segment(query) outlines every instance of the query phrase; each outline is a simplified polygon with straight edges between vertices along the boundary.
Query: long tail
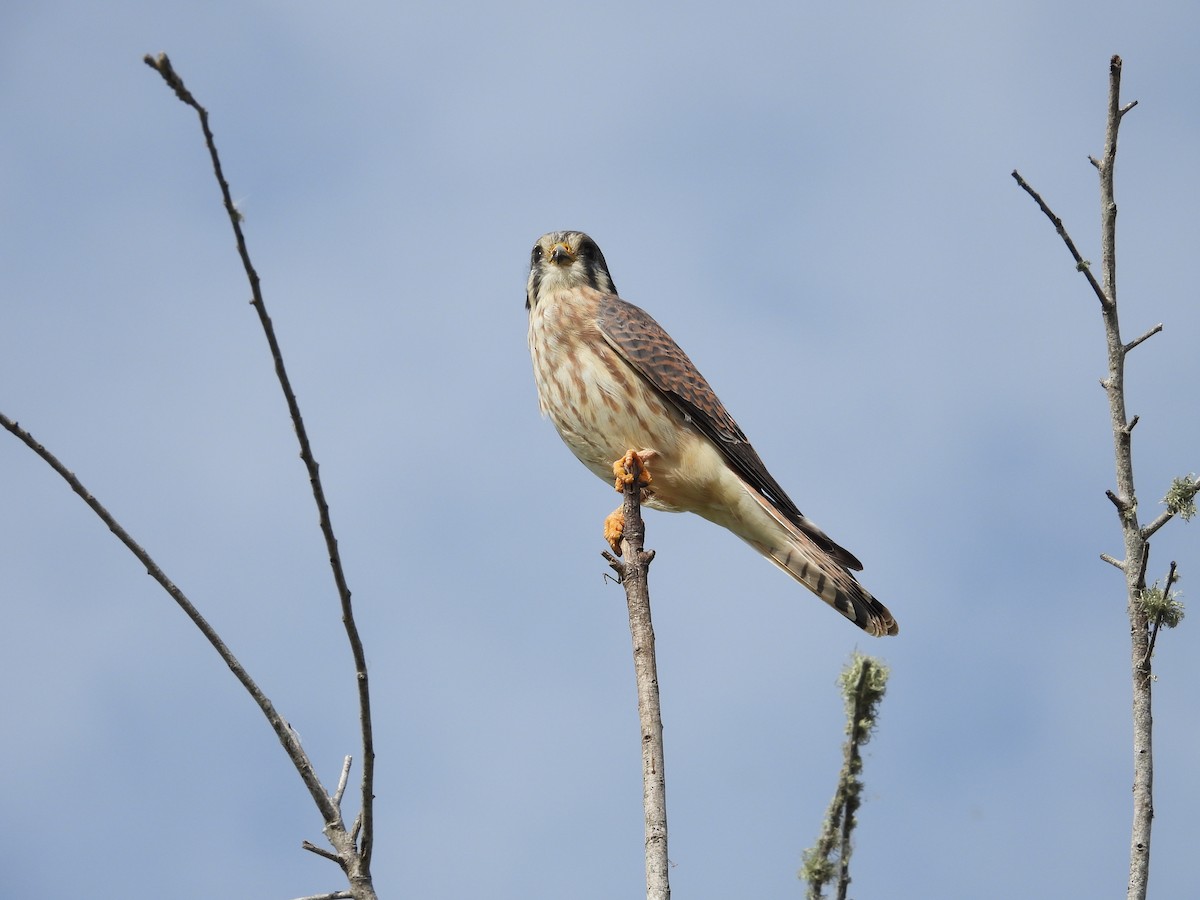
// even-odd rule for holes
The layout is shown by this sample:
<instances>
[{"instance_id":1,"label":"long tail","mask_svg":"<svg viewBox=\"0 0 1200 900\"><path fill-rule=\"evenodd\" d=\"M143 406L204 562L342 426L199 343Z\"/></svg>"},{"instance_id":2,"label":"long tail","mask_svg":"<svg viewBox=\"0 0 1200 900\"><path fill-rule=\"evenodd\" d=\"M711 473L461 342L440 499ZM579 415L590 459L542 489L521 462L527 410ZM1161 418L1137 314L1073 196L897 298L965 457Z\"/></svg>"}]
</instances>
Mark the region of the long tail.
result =
<instances>
[{"instance_id":1,"label":"long tail","mask_svg":"<svg viewBox=\"0 0 1200 900\"><path fill-rule=\"evenodd\" d=\"M759 552L847 618L873 636L897 635L900 628L890 611L864 588L849 570L815 543L752 488L747 486L749 493L773 519L776 527L770 529L770 534L740 535Z\"/></svg>"}]
</instances>

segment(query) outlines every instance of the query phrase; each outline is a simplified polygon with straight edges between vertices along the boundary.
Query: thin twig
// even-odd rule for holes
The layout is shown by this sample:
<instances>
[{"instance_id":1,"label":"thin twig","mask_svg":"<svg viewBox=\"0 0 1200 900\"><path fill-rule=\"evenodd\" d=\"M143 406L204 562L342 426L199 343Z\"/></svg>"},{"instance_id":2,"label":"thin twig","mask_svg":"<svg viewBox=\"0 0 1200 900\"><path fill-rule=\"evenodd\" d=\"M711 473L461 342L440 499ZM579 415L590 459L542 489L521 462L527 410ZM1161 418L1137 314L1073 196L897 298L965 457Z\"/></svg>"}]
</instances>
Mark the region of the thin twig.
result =
<instances>
[{"instance_id":1,"label":"thin twig","mask_svg":"<svg viewBox=\"0 0 1200 900\"><path fill-rule=\"evenodd\" d=\"M1147 540L1173 518L1175 514L1169 510L1165 510L1151 522L1142 528L1142 536L1144 540Z\"/></svg>"},{"instance_id":2,"label":"thin twig","mask_svg":"<svg viewBox=\"0 0 1200 900\"><path fill-rule=\"evenodd\" d=\"M149 555L61 461L15 421L0 412L0 425L24 443L66 481L70 487L132 553L199 629L262 711L325 819L337 818L337 811L293 729L276 710L271 702L210 624L199 611Z\"/></svg>"},{"instance_id":3,"label":"thin twig","mask_svg":"<svg viewBox=\"0 0 1200 900\"><path fill-rule=\"evenodd\" d=\"M340 866L344 863L338 855L308 841L304 840L301 845L302 849L308 851L339 864Z\"/></svg>"},{"instance_id":4,"label":"thin twig","mask_svg":"<svg viewBox=\"0 0 1200 900\"><path fill-rule=\"evenodd\" d=\"M352 756L346 755L343 766L333 798L334 804L340 809L345 791L348 783L348 778L352 763Z\"/></svg>"},{"instance_id":5,"label":"thin twig","mask_svg":"<svg viewBox=\"0 0 1200 900\"><path fill-rule=\"evenodd\" d=\"M1124 517L1130 515L1133 508L1129 502L1118 496L1110 489L1106 489L1105 494L1110 501L1114 504L1120 514Z\"/></svg>"},{"instance_id":6,"label":"thin twig","mask_svg":"<svg viewBox=\"0 0 1200 900\"><path fill-rule=\"evenodd\" d=\"M343 622L354 658L360 713L363 775L362 779L361 808L364 824L361 844L358 849L364 872L369 871L373 840L373 799L374 751L367 666L364 649L354 618L350 592L345 576L319 471L299 408L285 368L280 347L265 306L258 275L250 259L241 225L241 215L235 207L229 186L224 176L205 108L198 103L173 68L166 53L154 57L146 55L143 60L161 75L180 100L195 110L198 115L225 207L234 232L238 250L252 291L252 304L256 310L269 345L278 378L291 416L319 515L320 525L341 605Z\"/></svg>"},{"instance_id":7,"label":"thin twig","mask_svg":"<svg viewBox=\"0 0 1200 900\"><path fill-rule=\"evenodd\" d=\"M299 898L296 900L352 900L353 894L347 891L337 891L333 892Z\"/></svg>"},{"instance_id":8,"label":"thin twig","mask_svg":"<svg viewBox=\"0 0 1200 900\"><path fill-rule=\"evenodd\" d=\"M1105 553L1101 553L1100 558L1101 560L1110 564L1120 570L1124 571L1125 567L1125 563Z\"/></svg>"},{"instance_id":9,"label":"thin twig","mask_svg":"<svg viewBox=\"0 0 1200 900\"><path fill-rule=\"evenodd\" d=\"M1137 338L1127 344L1124 345L1124 352L1127 354L1136 347L1151 337L1159 333L1163 330L1163 324L1159 323Z\"/></svg>"},{"instance_id":10,"label":"thin twig","mask_svg":"<svg viewBox=\"0 0 1200 900\"><path fill-rule=\"evenodd\" d=\"M1048 206L1038 192L1029 185L1017 170L1013 170L1012 175L1019 185L1037 204L1044 214L1048 217L1065 244L1075 261L1077 270L1083 273L1101 303L1102 308L1106 308L1111 304L1104 290L1097 281L1091 270L1091 264L1082 257L1060 219Z\"/></svg>"}]
</instances>

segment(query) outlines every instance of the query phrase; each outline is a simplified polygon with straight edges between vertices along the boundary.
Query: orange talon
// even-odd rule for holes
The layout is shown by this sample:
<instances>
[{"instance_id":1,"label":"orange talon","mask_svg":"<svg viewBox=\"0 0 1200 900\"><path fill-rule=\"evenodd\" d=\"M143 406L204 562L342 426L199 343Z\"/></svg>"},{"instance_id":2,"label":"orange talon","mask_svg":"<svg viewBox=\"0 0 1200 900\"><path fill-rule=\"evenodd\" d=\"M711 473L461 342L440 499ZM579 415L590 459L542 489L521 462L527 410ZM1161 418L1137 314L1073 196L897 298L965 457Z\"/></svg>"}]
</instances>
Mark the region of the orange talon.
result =
<instances>
[{"instance_id":1,"label":"orange talon","mask_svg":"<svg viewBox=\"0 0 1200 900\"><path fill-rule=\"evenodd\" d=\"M623 508L618 508L608 515L604 522L604 537L616 556L622 556L622 550L621 545L625 523L624 519Z\"/></svg>"},{"instance_id":2,"label":"orange talon","mask_svg":"<svg viewBox=\"0 0 1200 900\"><path fill-rule=\"evenodd\" d=\"M613 463L613 473L615 477L614 487L617 492L623 493L626 487L633 482L636 476L639 486L646 487L651 483L652 477L642 457L632 449L627 452L625 456ZM652 452L643 451L644 455L648 458Z\"/></svg>"}]
</instances>

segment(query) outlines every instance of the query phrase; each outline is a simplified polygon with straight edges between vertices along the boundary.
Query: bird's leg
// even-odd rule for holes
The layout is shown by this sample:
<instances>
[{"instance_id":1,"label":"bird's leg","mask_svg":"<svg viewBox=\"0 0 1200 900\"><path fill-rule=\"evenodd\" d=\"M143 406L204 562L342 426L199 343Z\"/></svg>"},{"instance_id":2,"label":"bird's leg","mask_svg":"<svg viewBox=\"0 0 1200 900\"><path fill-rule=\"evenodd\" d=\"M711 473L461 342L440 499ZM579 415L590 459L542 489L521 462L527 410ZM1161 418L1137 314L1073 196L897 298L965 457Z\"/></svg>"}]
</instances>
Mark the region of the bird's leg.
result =
<instances>
[{"instance_id":1,"label":"bird's leg","mask_svg":"<svg viewBox=\"0 0 1200 900\"><path fill-rule=\"evenodd\" d=\"M641 499L649 496L648 486L653 479L645 463L656 454L653 450L634 451L630 449L624 457L614 462L613 471L615 478L614 486L618 493L624 493L627 486L636 482L642 489ZM625 525L623 505L607 516L604 522L604 537L617 557L622 556L621 543Z\"/></svg>"}]
</instances>

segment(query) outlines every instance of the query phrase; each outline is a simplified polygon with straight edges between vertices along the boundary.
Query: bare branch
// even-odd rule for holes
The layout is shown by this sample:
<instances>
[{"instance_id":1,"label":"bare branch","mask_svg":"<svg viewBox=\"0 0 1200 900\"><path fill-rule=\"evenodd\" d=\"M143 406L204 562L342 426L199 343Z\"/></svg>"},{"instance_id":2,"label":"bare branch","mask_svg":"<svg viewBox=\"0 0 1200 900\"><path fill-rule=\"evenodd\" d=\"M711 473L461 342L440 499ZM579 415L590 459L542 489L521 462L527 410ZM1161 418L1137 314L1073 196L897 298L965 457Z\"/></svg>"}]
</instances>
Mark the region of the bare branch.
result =
<instances>
[{"instance_id":1,"label":"bare branch","mask_svg":"<svg viewBox=\"0 0 1200 900\"><path fill-rule=\"evenodd\" d=\"M1122 498L1117 496L1112 490L1106 490L1105 493L1108 498L1114 505L1123 517L1127 517L1134 511L1135 507L1127 501Z\"/></svg>"},{"instance_id":2,"label":"bare branch","mask_svg":"<svg viewBox=\"0 0 1200 900\"><path fill-rule=\"evenodd\" d=\"M1134 581L1135 587L1134 592L1145 590L1146 585L1145 578L1148 566L1150 551L1150 546L1149 542L1142 541L1141 544L1141 554L1138 569Z\"/></svg>"},{"instance_id":3,"label":"bare branch","mask_svg":"<svg viewBox=\"0 0 1200 900\"><path fill-rule=\"evenodd\" d=\"M1136 101L1120 104L1122 61L1116 54L1110 59L1109 86L1104 151L1100 159L1088 157L1099 173L1103 286L1098 284L1054 214L1014 171L1013 175L1055 225L1100 301L1107 347L1108 373L1101 383L1109 400L1117 491L1105 491L1119 513L1125 548L1125 563L1103 553L1100 558L1121 570L1125 576L1131 640L1130 662L1133 685L1133 815L1127 900L1146 900L1153 812L1152 693L1151 653L1155 634L1147 611L1145 578L1149 555L1148 538L1180 510L1170 503L1167 511L1146 527L1139 527L1132 461L1132 432L1139 418L1128 420L1125 403L1124 368L1126 354L1163 328L1160 324L1129 343L1122 343L1118 317L1116 271L1116 205L1113 185L1119 128L1123 116L1137 105ZM1190 478L1184 490L1191 490Z\"/></svg>"},{"instance_id":4,"label":"bare branch","mask_svg":"<svg viewBox=\"0 0 1200 900\"><path fill-rule=\"evenodd\" d=\"M333 892L299 898L296 900L352 900L353 894L347 891L337 891Z\"/></svg>"},{"instance_id":5,"label":"bare branch","mask_svg":"<svg viewBox=\"0 0 1200 900\"><path fill-rule=\"evenodd\" d=\"M132 553L199 629L264 714L324 818L336 818L337 812L293 729L276 710L271 702L206 619L149 555L61 461L16 422L0 412L0 425L24 443L66 481L70 487Z\"/></svg>"},{"instance_id":6,"label":"bare branch","mask_svg":"<svg viewBox=\"0 0 1200 900\"><path fill-rule=\"evenodd\" d=\"M1145 900L1148 883L1151 829L1153 815L1152 682L1148 620L1141 597L1145 589L1145 578L1150 548L1138 523L1132 456L1131 426L1127 424L1124 384L1124 361L1130 347L1122 342L1117 311L1116 254L1116 231L1117 209L1113 183L1120 125L1123 115L1134 105L1120 105L1121 57L1114 55L1110 62L1108 107L1104 152L1098 169L1100 186L1102 264L1105 294L1111 302L1102 309L1108 354L1108 394L1112 427L1117 490L1124 502L1121 518L1127 564L1125 570L1131 641L1133 748L1133 808L1127 900Z\"/></svg>"},{"instance_id":7,"label":"bare branch","mask_svg":"<svg viewBox=\"0 0 1200 900\"><path fill-rule=\"evenodd\" d=\"M1173 518L1174 514L1171 511L1167 510L1161 513L1153 521L1142 528L1142 534L1143 540L1147 540L1157 532L1163 526Z\"/></svg>"},{"instance_id":8,"label":"bare branch","mask_svg":"<svg viewBox=\"0 0 1200 900\"><path fill-rule=\"evenodd\" d=\"M348 778L352 763L352 756L346 755L343 766L333 798L334 804L340 809L345 791L348 783Z\"/></svg>"},{"instance_id":9,"label":"bare branch","mask_svg":"<svg viewBox=\"0 0 1200 900\"><path fill-rule=\"evenodd\" d=\"M644 523L641 513L641 496L644 484L648 483L642 461L634 451L625 456L626 481L623 508L624 527L621 546L623 562L607 552L602 554L616 571L626 592L637 685L643 768L643 795L645 819L645 847L647 900L666 900L670 899L663 737L655 648L648 584L648 569L655 552L644 550Z\"/></svg>"},{"instance_id":10,"label":"bare branch","mask_svg":"<svg viewBox=\"0 0 1200 900\"><path fill-rule=\"evenodd\" d=\"M306 840L301 843L302 849L306 850L336 863L342 866L342 861L338 855L327 850Z\"/></svg>"},{"instance_id":11,"label":"bare branch","mask_svg":"<svg viewBox=\"0 0 1200 900\"><path fill-rule=\"evenodd\" d=\"M173 68L166 54L161 52L157 57L145 56L144 62L159 73L181 101L195 110L198 116L227 213L235 236L238 252L252 291L252 302L264 331L299 443L301 457L306 467L342 611L342 619L354 659L359 702L362 750L361 814L364 822L361 844L356 851L361 861L361 875L368 873L373 846L374 754L368 675L364 650L354 617L350 591L345 576L319 471L273 327L265 307L259 277L250 259L241 225L242 218L234 204L229 186L224 176L205 108L198 103ZM340 814L334 819L327 819L328 824L343 832Z\"/></svg>"},{"instance_id":12,"label":"bare branch","mask_svg":"<svg viewBox=\"0 0 1200 900\"><path fill-rule=\"evenodd\" d=\"M1156 334L1160 333L1163 329L1163 324L1159 323L1137 338L1125 345L1123 349L1126 354L1145 341Z\"/></svg>"},{"instance_id":13,"label":"bare branch","mask_svg":"<svg viewBox=\"0 0 1200 900\"><path fill-rule=\"evenodd\" d=\"M1048 217L1065 244L1075 261L1077 270L1083 273L1089 284L1100 301L1102 308L1108 308L1110 304L1109 299L1104 290L1097 281L1091 270L1091 263L1082 257L1060 219L1048 206L1038 192L1033 189L1023 178L1017 170L1013 170L1012 175L1022 189L1026 191L1037 204L1044 214Z\"/></svg>"},{"instance_id":14,"label":"bare branch","mask_svg":"<svg viewBox=\"0 0 1200 900\"><path fill-rule=\"evenodd\" d=\"M1101 553L1099 558L1103 561L1106 562L1124 572L1125 566L1125 562L1116 559L1108 554Z\"/></svg>"}]
</instances>

